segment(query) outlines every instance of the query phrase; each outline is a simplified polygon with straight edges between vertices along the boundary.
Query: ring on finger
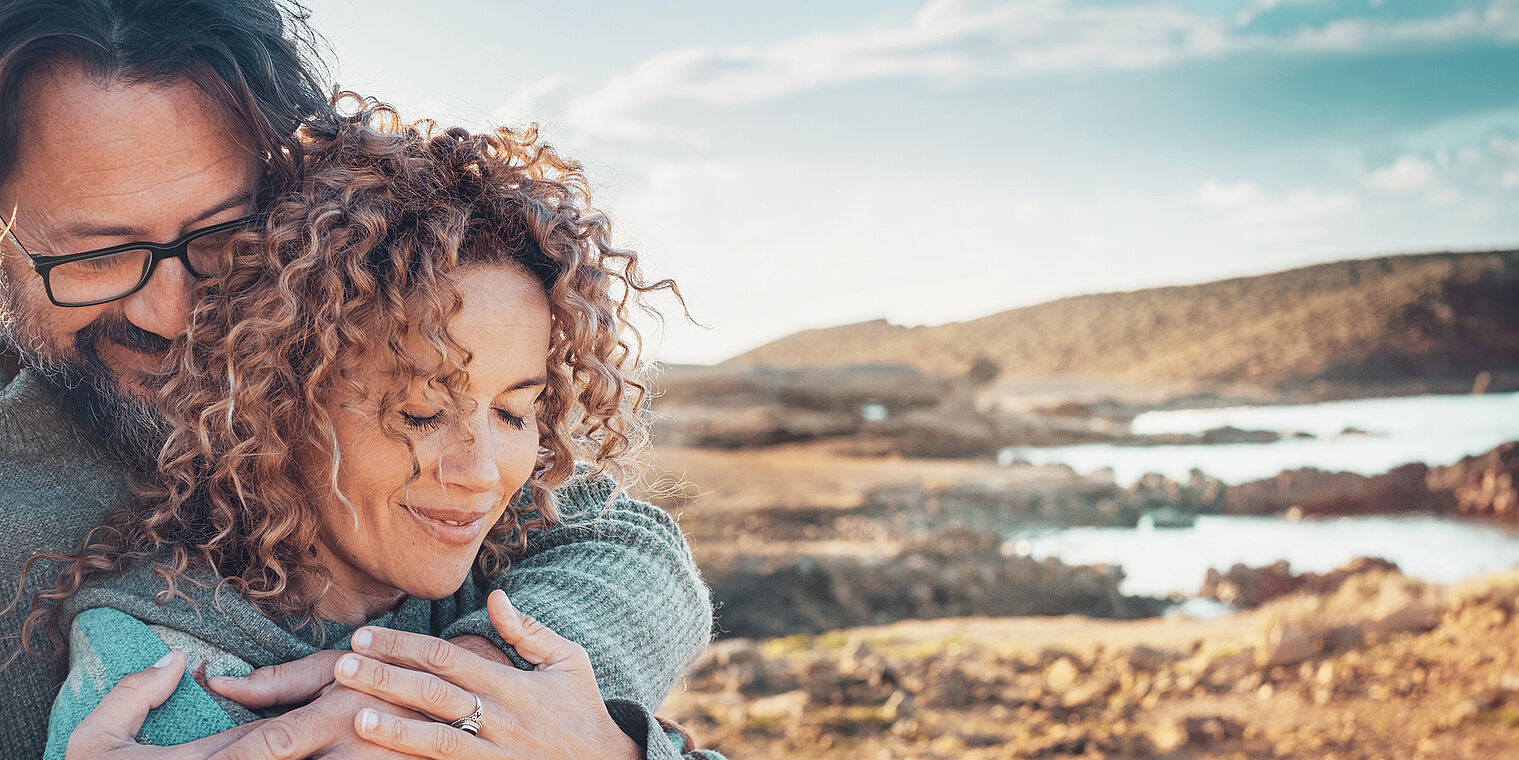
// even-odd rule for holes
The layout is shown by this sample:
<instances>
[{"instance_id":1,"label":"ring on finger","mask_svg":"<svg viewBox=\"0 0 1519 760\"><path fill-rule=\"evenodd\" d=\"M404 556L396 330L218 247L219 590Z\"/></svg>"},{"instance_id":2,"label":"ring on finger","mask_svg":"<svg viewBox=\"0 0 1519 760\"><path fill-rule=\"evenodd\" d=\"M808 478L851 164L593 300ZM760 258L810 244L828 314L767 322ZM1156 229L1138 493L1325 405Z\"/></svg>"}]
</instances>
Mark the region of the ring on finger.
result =
<instances>
[{"instance_id":1,"label":"ring on finger","mask_svg":"<svg viewBox=\"0 0 1519 760\"><path fill-rule=\"evenodd\" d=\"M475 708L472 713L449 723L450 726L461 730L476 736L483 726L482 722L483 714L483 703L477 695L472 695L475 701Z\"/></svg>"}]
</instances>

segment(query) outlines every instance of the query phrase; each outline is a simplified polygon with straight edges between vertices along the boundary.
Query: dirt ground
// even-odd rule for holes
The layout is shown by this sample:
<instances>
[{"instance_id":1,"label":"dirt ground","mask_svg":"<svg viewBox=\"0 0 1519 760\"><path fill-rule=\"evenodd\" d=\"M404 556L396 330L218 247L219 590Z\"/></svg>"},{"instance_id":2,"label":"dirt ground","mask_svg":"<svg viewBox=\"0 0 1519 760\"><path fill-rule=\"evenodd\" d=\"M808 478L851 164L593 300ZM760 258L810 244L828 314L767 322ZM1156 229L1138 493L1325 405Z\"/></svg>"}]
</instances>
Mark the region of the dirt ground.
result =
<instances>
[{"instance_id":1,"label":"dirt ground","mask_svg":"<svg viewBox=\"0 0 1519 760\"><path fill-rule=\"evenodd\" d=\"M1326 596L1289 596L1256 610L1205 621L1172 618L1126 622L1079 618L966 618L920 621L758 641L740 639L717 642L660 712L692 728L702 742L734 758L1342 758L1494 758L1519 756L1519 663L1513 646L1519 626L1514 617L1519 573L1483 579L1449 589L1427 586L1394 573L1371 573Z\"/></svg>"}]
</instances>

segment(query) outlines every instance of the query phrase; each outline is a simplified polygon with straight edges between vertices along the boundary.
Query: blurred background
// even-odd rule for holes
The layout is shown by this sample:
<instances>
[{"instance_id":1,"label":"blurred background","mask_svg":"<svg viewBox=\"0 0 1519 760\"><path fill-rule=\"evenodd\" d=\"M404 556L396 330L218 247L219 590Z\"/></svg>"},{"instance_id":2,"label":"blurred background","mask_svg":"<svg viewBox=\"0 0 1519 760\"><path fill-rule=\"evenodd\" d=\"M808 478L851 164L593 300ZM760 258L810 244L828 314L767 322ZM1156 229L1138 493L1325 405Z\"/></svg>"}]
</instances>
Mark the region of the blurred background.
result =
<instances>
[{"instance_id":1,"label":"blurred background","mask_svg":"<svg viewBox=\"0 0 1519 760\"><path fill-rule=\"evenodd\" d=\"M647 322L650 354L668 365L659 379L654 473L639 491L680 517L718 602L718 640L665 710L730 757L1492 757L1519 741L1519 665L1512 650L1519 561L1519 109L1519 3L1512 0L847 0L829 3L559 3L309 0L313 23L331 42L336 83L395 104L404 116L469 126L538 124L549 142L581 161L622 245L638 249L650 274L677 278L698 327L666 301L667 329Z\"/></svg>"}]
</instances>

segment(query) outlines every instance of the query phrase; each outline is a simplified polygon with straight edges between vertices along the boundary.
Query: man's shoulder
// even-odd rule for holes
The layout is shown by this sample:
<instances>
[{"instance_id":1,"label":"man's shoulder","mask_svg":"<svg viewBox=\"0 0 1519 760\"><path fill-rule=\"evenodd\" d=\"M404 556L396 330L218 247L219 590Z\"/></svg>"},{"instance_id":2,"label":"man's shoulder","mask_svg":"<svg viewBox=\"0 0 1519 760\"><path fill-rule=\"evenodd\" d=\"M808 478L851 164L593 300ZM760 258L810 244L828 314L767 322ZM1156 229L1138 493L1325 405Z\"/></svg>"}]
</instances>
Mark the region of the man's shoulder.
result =
<instances>
[{"instance_id":1,"label":"man's shoulder","mask_svg":"<svg viewBox=\"0 0 1519 760\"><path fill-rule=\"evenodd\" d=\"M74 420L33 372L24 371L0 386L0 532L7 540L0 544L0 573L11 573L34 552L75 550L87 531L100 524L109 512L132 503L124 472L85 437Z\"/></svg>"}]
</instances>

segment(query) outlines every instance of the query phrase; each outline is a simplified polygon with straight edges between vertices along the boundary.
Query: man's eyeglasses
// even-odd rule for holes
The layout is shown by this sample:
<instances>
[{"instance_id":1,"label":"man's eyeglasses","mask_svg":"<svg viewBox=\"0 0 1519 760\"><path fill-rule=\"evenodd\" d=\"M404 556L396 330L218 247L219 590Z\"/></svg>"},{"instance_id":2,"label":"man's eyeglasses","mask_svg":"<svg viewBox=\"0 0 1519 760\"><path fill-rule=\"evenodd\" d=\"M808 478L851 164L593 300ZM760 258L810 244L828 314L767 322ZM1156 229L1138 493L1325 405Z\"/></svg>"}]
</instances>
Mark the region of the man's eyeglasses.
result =
<instances>
[{"instance_id":1,"label":"man's eyeglasses","mask_svg":"<svg viewBox=\"0 0 1519 760\"><path fill-rule=\"evenodd\" d=\"M42 279L50 302L61 307L80 307L98 305L130 296L145 286L162 260L178 258L192 276L203 278L222 272L228 260L225 249L232 236L258 219L256 214L193 231L170 243L133 242L85 252L58 256L36 256L27 251L8 225L2 225Z\"/></svg>"}]
</instances>

